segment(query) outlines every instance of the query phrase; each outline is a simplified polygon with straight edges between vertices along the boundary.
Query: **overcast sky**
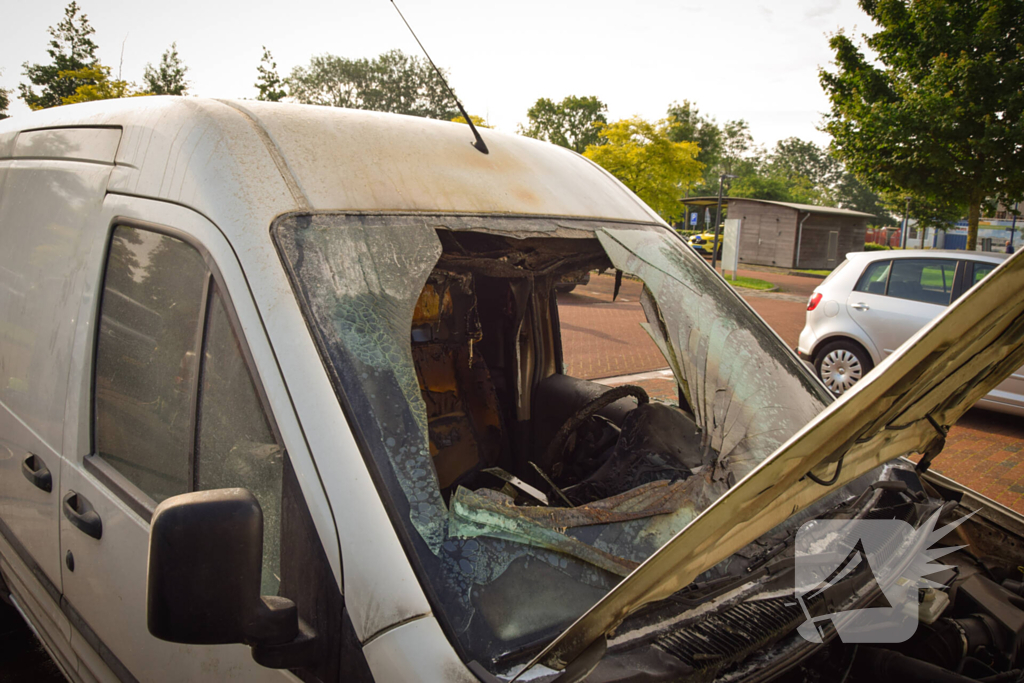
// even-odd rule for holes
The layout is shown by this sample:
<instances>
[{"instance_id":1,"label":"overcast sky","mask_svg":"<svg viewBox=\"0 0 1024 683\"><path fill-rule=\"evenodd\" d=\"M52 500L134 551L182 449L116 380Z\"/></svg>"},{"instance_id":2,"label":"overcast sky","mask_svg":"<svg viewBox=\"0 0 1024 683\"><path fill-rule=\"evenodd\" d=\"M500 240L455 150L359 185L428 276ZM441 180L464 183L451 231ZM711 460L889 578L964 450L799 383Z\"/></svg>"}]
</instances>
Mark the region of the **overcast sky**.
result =
<instances>
[{"instance_id":1,"label":"overcast sky","mask_svg":"<svg viewBox=\"0 0 1024 683\"><path fill-rule=\"evenodd\" d=\"M720 122L741 117L750 123L755 142L770 147L779 139L795 136L825 144L828 136L816 131L828 103L818 83L818 67L830 65L827 35L839 29L863 32L873 27L854 0L815 0L698 2L694 0L628 0L617 2L570 0L523 0L481 3L450 0L396 0L438 65L449 69L453 85L470 113L483 116L499 129L513 133L536 98L595 95L608 105L610 120L636 115L651 119L663 118L670 102L688 99ZM264 0L180 0L173 2L78 0L94 28L101 62L117 70L123 43L123 78L140 83L146 62L157 63L163 51L175 40L196 96L252 99L262 44L271 49L282 77L315 54L330 53L352 58L375 56L394 47L418 55L418 48L388 0L291 0L283 3ZM4 10L4 37L0 44L0 87L15 89L21 80L22 62L47 63L48 27L61 21L65 0L8 1ZM14 92L9 113L18 117L29 111Z\"/></svg>"}]
</instances>

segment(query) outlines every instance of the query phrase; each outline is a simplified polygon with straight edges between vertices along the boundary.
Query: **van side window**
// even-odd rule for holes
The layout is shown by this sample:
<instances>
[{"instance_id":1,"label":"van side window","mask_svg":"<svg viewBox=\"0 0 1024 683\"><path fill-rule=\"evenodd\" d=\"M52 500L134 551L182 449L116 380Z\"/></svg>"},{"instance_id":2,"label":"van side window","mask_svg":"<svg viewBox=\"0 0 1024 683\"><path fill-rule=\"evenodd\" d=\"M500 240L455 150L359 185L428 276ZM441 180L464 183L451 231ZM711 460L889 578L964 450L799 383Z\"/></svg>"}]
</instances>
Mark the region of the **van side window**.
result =
<instances>
[{"instance_id":1,"label":"van side window","mask_svg":"<svg viewBox=\"0 0 1024 683\"><path fill-rule=\"evenodd\" d=\"M118 226L113 233L107 264L99 319L95 379L95 449L99 456L157 502L190 490L189 461L192 437L192 392L196 367L195 351L208 270L199 252L181 241L162 234Z\"/></svg>"},{"instance_id":2,"label":"van side window","mask_svg":"<svg viewBox=\"0 0 1024 683\"><path fill-rule=\"evenodd\" d=\"M888 280L891 261L886 260L872 263L868 266L858 281L854 291L873 294L884 295L886 290L886 285Z\"/></svg>"},{"instance_id":3,"label":"van side window","mask_svg":"<svg viewBox=\"0 0 1024 683\"><path fill-rule=\"evenodd\" d=\"M246 488L255 495L263 511L264 529L263 559L264 563L262 595L276 595L280 581L280 516L284 453L272 431L238 341L233 331L222 297L215 287L210 295L200 378L195 469L195 489L202 490L236 487Z\"/></svg>"}]
</instances>

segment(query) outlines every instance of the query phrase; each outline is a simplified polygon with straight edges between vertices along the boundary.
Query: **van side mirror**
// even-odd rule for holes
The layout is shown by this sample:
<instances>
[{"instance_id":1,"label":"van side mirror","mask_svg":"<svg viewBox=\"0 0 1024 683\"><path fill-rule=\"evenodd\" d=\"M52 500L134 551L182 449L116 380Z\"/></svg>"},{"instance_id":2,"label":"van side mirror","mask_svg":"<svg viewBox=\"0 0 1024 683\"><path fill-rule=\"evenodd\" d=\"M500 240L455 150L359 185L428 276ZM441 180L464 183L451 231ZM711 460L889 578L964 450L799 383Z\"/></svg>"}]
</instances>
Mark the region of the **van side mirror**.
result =
<instances>
[{"instance_id":1,"label":"van side mirror","mask_svg":"<svg viewBox=\"0 0 1024 683\"><path fill-rule=\"evenodd\" d=\"M262 565L263 521L262 511L256 498L246 489L234 488L195 492L171 497L157 507L151 522L147 585L147 623L151 634L165 641L192 644L216 644L243 643L251 645L255 661L270 668L294 668L308 664L312 658L315 634L298 616L295 604L287 598L260 595Z\"/></svg>"}]
</instances>

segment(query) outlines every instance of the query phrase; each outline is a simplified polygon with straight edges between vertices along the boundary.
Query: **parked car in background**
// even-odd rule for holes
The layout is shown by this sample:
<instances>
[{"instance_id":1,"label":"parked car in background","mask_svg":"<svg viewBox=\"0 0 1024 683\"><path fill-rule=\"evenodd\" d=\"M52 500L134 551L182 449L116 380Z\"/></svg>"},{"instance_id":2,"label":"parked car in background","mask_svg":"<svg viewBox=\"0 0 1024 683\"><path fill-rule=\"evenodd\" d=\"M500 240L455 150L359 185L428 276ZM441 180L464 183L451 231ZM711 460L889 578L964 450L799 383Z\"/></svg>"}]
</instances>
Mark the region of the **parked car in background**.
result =
<instances>
[{"instance_id":1,"label":"parked car in background","mask_svg":"<svg viewBox=\"0 0 1024 683\"><path fill-rule=\"evenodd\" d=\"M579 271L581 272L570 273L561 277L559 281L555 283L554 288L556 292L567 293L571 292L579 285L586 286L590 281L590 271Z\"/></svg>"},{"instance_id":2,"label":"parked car in background","mask_svg":"<svg viewBox=\"0 0 1024 683\"><path fill-rule=\"evenodd\" d=\"M687 242L699 253L706 256L711 256L715 240L715 236L713 232L705 232L692 235ZM720 234L718 238L718 256L721 257L721 249L722 235Z\"/></svg>"},{"instance_id":3,"label":"parked car in background","mask_svg":"<svg viewBox=\"0 0 1024 683\"><path fill-rule=\"evenodd\" d=\"M1004 254L933 250L902 250L851 253L813 292L808 303L805 326L800 336L797 352L804 359L812 362L818 375L834 394L842 394L922 327L942 312L1007 258ZM1022 368L978 403L980 407L1024 416L1024 372Z\"/></svg>"}]
</instances>

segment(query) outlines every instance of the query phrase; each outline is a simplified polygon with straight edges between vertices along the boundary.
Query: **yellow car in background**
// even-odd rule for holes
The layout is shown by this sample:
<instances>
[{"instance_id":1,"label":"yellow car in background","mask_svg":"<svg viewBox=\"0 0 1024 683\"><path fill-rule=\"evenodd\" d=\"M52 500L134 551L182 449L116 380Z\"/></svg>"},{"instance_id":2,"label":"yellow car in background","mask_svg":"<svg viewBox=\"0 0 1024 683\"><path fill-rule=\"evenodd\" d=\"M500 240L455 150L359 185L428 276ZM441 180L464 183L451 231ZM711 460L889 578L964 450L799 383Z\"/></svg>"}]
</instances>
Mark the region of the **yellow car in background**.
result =
<instances>
[{"instance_id":1,"label":"yellow car in background","mask_svg":"<svg viewBox=\"0 0 1024 683\"><path fill-rule=\"evenodd\" d=\"M713 245L715 242L715 236L713 232L705 232L692 235L687 241L698 253L709 257L712 255ZM719 235L717 244L718 248L718 257L721 257L721 249L722 235Z\"/></svg>"}]
</instances>

